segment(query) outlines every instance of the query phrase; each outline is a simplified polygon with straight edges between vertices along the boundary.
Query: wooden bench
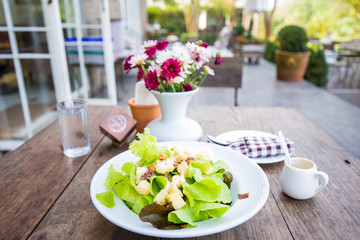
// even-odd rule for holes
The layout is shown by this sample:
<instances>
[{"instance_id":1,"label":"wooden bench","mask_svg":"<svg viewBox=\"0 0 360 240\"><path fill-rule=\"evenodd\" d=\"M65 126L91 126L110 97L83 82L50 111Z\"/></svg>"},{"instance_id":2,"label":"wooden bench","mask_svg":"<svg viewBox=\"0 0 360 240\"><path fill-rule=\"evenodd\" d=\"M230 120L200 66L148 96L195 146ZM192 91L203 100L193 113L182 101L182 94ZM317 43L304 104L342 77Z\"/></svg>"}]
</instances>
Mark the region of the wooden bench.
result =
<instances>
[{"instance_id":1,"label":"wooden bench","mask_svg":"<svg viewBox=\"0 0 360 240\"><path fill-rule=\"evenodd\" d=\"M243 61L243 57L239 55L235 54L235 57L229 58L223 58L224 62L220 65L215 65L211 62L210 66L215 72L215 76L208 75L206 80L201 86L216 87L234 87L235 92L234 101L234 105L238 107L237 95L238 97L238 88L241 88L242 84L242 75Z\"/></svg>"}]
</instances>

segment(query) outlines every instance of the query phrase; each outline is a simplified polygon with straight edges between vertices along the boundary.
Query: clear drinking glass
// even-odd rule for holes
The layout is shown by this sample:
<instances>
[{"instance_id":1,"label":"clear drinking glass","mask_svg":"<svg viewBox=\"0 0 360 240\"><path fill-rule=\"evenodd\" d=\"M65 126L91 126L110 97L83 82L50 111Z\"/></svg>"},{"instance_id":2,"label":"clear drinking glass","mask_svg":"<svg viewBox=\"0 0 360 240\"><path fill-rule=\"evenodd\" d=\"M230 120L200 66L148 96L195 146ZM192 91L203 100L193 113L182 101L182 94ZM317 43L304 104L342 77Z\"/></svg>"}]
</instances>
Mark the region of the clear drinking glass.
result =
<instances>
[{"instance_id":1,"label":"clear drinking glass","mask_svg":"<svg viewBox=\"0 0 360 240\"><path fill-rule=\"evenodd\" d=\"M80 99L76 99L74 100L68 100L58 103L57 106L60 127L62 139L63 150L65 155L69 157L77 157L82 156L90 152L90 144L89 129L87 111L87 101Z\"/></svg>"}]
</instances>

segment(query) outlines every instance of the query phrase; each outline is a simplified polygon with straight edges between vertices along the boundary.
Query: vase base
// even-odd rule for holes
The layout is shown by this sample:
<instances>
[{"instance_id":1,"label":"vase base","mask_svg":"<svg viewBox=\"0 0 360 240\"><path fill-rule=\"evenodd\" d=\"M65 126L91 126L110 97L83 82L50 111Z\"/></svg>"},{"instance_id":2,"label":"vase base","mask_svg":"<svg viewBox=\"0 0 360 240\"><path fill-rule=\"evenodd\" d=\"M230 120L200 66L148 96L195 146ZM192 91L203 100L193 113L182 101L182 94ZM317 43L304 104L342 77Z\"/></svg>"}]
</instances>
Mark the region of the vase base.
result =
<instances>
[{"instance_id":1,"label":"vase base","mask_svg":"<svg viewBox=\"0 0 360 240\"><path fill-rule=\"evenodd\" d=\"M155 137L156 137L158 142L167 141L200 141L202 137L203 133L202 127L194 119L186 118L180 121L165 121L161 119L157 119L150 122L146 127L150 129L150 134Z\"/></svg>"}]
</instances>

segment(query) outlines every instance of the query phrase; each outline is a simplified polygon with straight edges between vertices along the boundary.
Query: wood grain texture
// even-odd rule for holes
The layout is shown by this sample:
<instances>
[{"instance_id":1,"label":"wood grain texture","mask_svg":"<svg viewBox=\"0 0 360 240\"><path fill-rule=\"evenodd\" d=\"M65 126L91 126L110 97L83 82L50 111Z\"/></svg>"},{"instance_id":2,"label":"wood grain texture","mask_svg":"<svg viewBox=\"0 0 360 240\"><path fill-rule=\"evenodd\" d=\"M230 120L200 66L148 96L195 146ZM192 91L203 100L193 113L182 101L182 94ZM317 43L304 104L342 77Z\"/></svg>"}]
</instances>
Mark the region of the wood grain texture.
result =
<instances>
[{"instance_id":1,"label":"wood grain texture","mask_svg":"<svg viewBox=\"0 0 360 240\"><path fill-rule=\"evenodd\" d=\"M357 185L360 181L360 162L335 141L326 134L317 126L295 109L282 108L191 107L188 112L188 116L200 122L205 134L217 135L225 131L238 130L255 130L276 133L280 130L297 144L294 155L308 158L313 160L321 171L327 172L330 178L328 186L321 192L311 199L302 201L291 199L282 193L279 180L283 166L283 162L261 166L268 177L270 185L270 194L268 200L262 209L250 220L237 227L221 233L190 239L207 240L223 239L227 240L234 239L357 239L360 234L360 189ZM104 138L80 170L30 236L30 239L159 239L132 233L112 224L98 213L91 201L89 193L90 182L97 169L110 158L127 149L131 138L123 145L115 147L109 139ZM23 199L22 204L28 202ZM350 164L345 163L345 158Z\"/></svg>"},{"instance_id":2,"label":"wood grain texture","mask_svg":"<svg viewBox=\"0 0 360 240\"><path fill-rule=\"evenodd\" d=\"M64 155L62 150L60 130L58 120L54 122L14 152L6 155L0 159L1 168L0 171L0 239L24 239L28 237L35 227L43 217L63 191L87 159L90 154L86 156L75 158L69 158ZM89 119L91 147L93 151L103 137L98 128L99 122L112 109L108 107L99 108L97 107L89 107Z\"/></svg>"},{"instance_id":3,"label":"wood grain texture","mask_svg":"<svg viewBox=\"0 0 360 240\"><path fill-rule=\"evenodd\" d=\"M274 164L261 166L269 178L271 193L276 201L291 232L292 236L296 239L358 239L360 235L360 189L358 185L360 181L360 162L351 154L325 133L321 129L295 109L273 108L220 108L202 108L190 113L194 119L200 120L202 116L206 116L206 120L201 123L206 134L216 135L226 131L246 129L258 130L276 134L280 130L295 142L296 148L293 156L311 159L317 164L319 170L326 172L329 176L329 185L312 199L302 201L293 199L282 193L279 180L283 167L283 163ZM345 158L350 164L345 163Z\"/></svg>"},{"instance_id":4,"label":"wood grain texture","mask_svg":"<svg viewBox=\"0 0 360 240\"><path fill-rule=\"evenodd\" d=\"M112 157L126 149L129 146L116 147L108 140L104 139L72 182L34 232L30 239L37 239L41 238L52 239L118 239L158 239L140 235L127 231L112 224L99 214L91 202L89 190L89 185L94 174L101 165ZM207 236L189 239L212 239L210 240L220 239L291 239L291 235L272 195L270 195L268 200L263 209L247 222L233 229L220 233ZM206 124L203 129L206 131ZM276 225L276 228L271 227ZM176 235L176 230L173 234Z\"/></svg>"},{"instance_id":5,"label":"wood grain texture","mask_svg":"<svg viewBox=\"0 0 360 240\"><path fill-rule=\"evenodd\" d=\"M214 65L213 61L212 63L211 61L210 66L215 71L215 75L214 76L210 75L208 75L206 80L203 82L202 86L219 87L228 87L241 88L242 84L242 77L243 61L243 57L241 56L235 56L237 57L229 58L223 58L223 62L219 65Z\"/></svg>"}]
</instances>

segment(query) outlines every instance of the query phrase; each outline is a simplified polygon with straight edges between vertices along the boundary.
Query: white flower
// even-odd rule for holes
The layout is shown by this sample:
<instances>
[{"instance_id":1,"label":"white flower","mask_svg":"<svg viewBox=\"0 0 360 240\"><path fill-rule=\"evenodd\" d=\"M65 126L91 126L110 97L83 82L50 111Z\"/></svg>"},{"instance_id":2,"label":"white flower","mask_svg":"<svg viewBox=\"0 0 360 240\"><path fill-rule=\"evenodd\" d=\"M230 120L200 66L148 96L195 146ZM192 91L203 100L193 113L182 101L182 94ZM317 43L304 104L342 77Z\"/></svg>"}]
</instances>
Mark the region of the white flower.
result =
<instances>
[{"instance_id":1,"label":"white flower","mask_svg":"<svg viewBox=\"0 0 360 240\"><path fill-rule=\"evenodd\" d=\"M186 76L191 74L191 70L192 66L189 64L184 64L182 67L181 75L182 74L186 75L185 76L186 78Z\"/></svg>"},{"instance_id":2,"label":"white flower","mask_svg":"<svg viewBox=\"0 0 360 240\"><path fill-rule=\"evenodd\" d=\"M147 40L149 41L144 41L142 48L145 49L149 48L150 47L155 46L157 44L157 40Z\"/></svg>"},{"instance_id":3,"label":"white flower","mask_svg":"<svg viewBox=\"0 0 360 240\"><path fill-rule=\"evenodd\" d=\"M174 78L174 82L176 83L180 83L185 81L185 78L180 76L178 76Z\"/></svg>"},{"instance_id":4,"label":"white flower","mask_svg":"<svg viewBox=\"0 0 360 240\"><path fill-rule=\"evenodd\" d=\"M202 67L204 68L204 69L206 73L207 73L214 76L215 75L214 70L209 67L209 66L206 65Z\"/></svg>"},{"instance_id":5,"label":"white flower","mask_svg":"<svg viewBox=\"0 0 360 240\"><path fill-rule=\"evenodd\" d=\"M182 65L189 64L193 63L193 60L190 55L189 52L186 47L182 46L175 46L172 51L173 52L173 56L178 59L181 63Z\"/></svg>"},{"instance_id":6,"label":"white flower","mask_svg":"<svg viewBox=\"0 0 360 240\"><path fill-rule=\"evenodd\" d=\"M155 69L158 77L161 75L161 66L156 64L157 63L153 62L152 62L150 67L149 65L149 71L154 71Z\"/></svg>"},{"instance_id":7,"label":"white flower","mask_svg":"<svg viewBox=\"0 0 360 240\"><path fill-rule=\"evenodd\" d=\"M129 64L130 63L132 68L138 65L142 65L148 57L148 55L144 53L140 53L142 54L136 54L129 60Z\"/></svg>"},{"instance_id":8,"label":"white flower","mask_svg":"<svg viewBox=\"0 0 360 240\"><path fill-rule=\"evenodd\" d=\"M164 51L158 51L157 54L156 60L155 60L158 65L159 63L160 67L164 62L170 58L174 57L172 56L172 52L167 50L162 50Z\"/></svg>"}]
</instances>

